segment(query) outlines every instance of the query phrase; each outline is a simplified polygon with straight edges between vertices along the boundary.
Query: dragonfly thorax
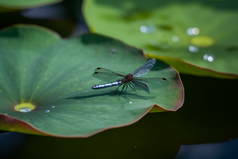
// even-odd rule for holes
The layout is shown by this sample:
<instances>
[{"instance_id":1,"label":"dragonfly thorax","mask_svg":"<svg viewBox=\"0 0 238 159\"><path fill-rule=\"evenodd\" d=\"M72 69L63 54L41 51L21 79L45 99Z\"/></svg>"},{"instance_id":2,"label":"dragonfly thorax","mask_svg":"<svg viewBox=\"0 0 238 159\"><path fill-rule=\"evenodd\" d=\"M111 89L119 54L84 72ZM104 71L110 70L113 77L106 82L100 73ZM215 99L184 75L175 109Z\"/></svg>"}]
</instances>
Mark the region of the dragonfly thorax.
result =
<instances>
[{"instance_id":1,"label":"dragonfly thorax","mask_svg":"<svg viewBox=\"0 0 238 159\"><path fill-rule=\"evenodd\" d=\"M133 80L133 75L131 74L126 75L123 79L120 80L123 82L128 82Z\"/></svg>"}]
</instances>

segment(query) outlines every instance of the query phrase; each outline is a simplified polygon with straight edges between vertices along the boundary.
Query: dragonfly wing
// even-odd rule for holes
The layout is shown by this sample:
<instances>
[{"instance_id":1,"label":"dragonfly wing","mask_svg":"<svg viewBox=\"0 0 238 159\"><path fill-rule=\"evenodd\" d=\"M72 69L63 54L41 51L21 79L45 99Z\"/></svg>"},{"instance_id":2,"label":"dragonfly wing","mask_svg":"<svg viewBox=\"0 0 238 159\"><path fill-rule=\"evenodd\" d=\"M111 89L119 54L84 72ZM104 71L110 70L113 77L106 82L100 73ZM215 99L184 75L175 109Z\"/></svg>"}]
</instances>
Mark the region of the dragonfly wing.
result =
<instances>
[{"instance_id":1,"label":"dragonfly wing","mask_svg":"<svg viewBox=\"0 0 238 159\"><path fill-rule=\"evenodd\" d=\"M145 82L146 84L150 84L157 83L161 85L161 86L165 86L169 85L169 81L165 78L156 77L148 78L142 78L144 77L136 78L135 76L134 80L137 81Z\"/></svg>"},{"instance_id":2,"label":"dragonfly wing","mask_svg":"<svg viewBox=\"0 0 238 159\"><path fill-rule=\"evenodd\" d=\"M136 77L140 77L143 76L149 72L154 65L156 61L153 57L152 59L148 60L144 65L137 69L131 74Z\"/></svg>"},{"instance_id":3,"label":"dragonfly wing","mask_svg":"<svg viewBox=\"0 0 238 159\"><path fill-rule=\"evenodd\" d=\"M142 82L137 80L138 81L134 80L132 82L134 85L135 90L143 90L149 93L149 89L147 85L146 84Z\"/></svg>"},{"instance_id":4,"label":"dragonfly wing","mask_svg":"<svg viewBox=\"0 0 238 159\"><path fill-rule=\"evenodd\" d=\"M115 81L119 79L121 79L125 77L126 76L122 73L115 72L111 70L99 67L95 69L93 74L91 75L94 77L106 82L111 81L109 82Z\"/></svg>"}]
</instances>

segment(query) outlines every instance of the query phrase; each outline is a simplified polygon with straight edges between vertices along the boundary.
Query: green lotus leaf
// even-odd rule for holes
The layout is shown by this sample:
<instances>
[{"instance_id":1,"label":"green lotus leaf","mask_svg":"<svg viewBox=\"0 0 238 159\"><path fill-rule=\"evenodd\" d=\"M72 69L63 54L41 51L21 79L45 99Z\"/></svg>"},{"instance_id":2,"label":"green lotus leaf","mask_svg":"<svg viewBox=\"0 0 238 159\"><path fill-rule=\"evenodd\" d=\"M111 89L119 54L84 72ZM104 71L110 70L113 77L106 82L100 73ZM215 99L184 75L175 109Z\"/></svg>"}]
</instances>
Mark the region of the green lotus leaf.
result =
<instances>
[{"instance_id":1,"label":"green lotus leaf","mask_svg":"<svg viewBox=\"0 0 238 159\"><path fill-rule=\"evenodd\" d=\"M175 1L141 0L124 0L120 1L100 0L87 0L84 4L84 13L86 20L92 31L120 39L126 43L142 49L146 52L148 57L152 57L163 60L174 67L180 72L196 75L217 77L222 78L238 78L238 67L237 63L238 55L238 38L237 34L238 22L237 20L238 16L237 4L233 1L198 1L194 0L190 1Z\"/></svg>"},{"instance_id":2,"label":"green lotus leaf","mask_svg":"<svg viewBox=\"0 0 238 159\"><path fill-rule=\"evenodd\" d=\"M61 40L54 32L41 27L28 25L18 25L0 32L0 90L0 129L5 130L36 134L63 137L86 137L107 129L132 124L149 112L175 111L182 106L184 99L184 90L178 72L165 63L158 60L150 72L145 75L145 77L161 77L165 78L169 81L169 85L165 86L155 85L149 85L150 93L139 91L136 94L132 89L128 89L127 94L120 94L120 89L115 95L115 90L113 87L104 89L92 90L93 85L106 83L92 76L92 74L97 67L101 67L123 72L130 73L145 63L146 59L142 51L116 40L100 35L91 33L68 39Z\"/></svg>"},{"instance_id":3,"label":"green lotus leaf","mask_svg":"<svg viewBox=\"0 0 238 159\"><path fill-rule=\"evenodd\" d=\"M26 8L34 7L38 6L50 4L57 3L63 0L0 0L0 6L10 8L19 8L17 9Z\"/></svg>"}]
</instances>

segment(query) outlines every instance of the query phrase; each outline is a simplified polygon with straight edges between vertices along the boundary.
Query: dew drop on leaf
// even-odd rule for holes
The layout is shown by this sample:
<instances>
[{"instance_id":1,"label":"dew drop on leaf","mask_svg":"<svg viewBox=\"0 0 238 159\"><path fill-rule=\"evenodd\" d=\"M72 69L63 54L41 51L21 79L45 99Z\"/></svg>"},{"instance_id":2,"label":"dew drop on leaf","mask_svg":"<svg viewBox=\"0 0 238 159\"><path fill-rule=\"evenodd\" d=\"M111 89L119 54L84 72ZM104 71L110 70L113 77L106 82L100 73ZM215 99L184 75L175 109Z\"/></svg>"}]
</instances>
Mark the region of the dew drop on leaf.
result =
<instances>
[{"instance_id":1,"label":"dew drop on leaf","mask_svg":"<svg viewBox=\"0 0 238 159\"><path fill-rule=\"evenodd\" d=\"M179 41L179 37L175 35L175 36L172 37L172 41L174 42L178 42Z\"/></svg>"},{"instance_id":2,"label":"dew drop on leaf","mask_svg":"<svg viewBox=\"0 0 238 159\"><path fill-rule=\"evenodd\" d=\"M214 62L215 58L214 55L210 54L206 54L203 56L203 60L210 62Z\"/></svg>"},{"instance_id":3,"label":"dew drop on leaf","mask_svg":"<svg viewBox=\"0 0 238 159\"><path fill-rule=\"evenodd\" d=\"M140 30L141 32L146 34L147 33L151 33L155 32L155 27L152 25L142 25L140 28Z\"/></svg>"},{"instance_id":4,"label":"dew drop on leaf","mask_svg":"<svg viewBox=\"0 0 238 159\"><path fill-rule=\"evenodd\" d=\"M29 108L23 108L19 111L24 113L31 112L31 109Z\"/></svg>"},{"instance_id":5,"label":"dew drop on leaf","mask_svg":"<svg viewBox=\"0 0 238 159\"><path fill-rule=\"evenodd\" d=\"M112 53L114 53L118 50L114 48L109 51Z\"/></svg>"},{"instance_id":6,"label":"dew drop on leaf","mask_svg":"<svg viewBox=\"0 0 238 159\"><path fill-rule=\"evenodd\" d=\"M199 48L195 46L191 45L188 47L188 50L193 53L195 53L199 52Z\"/></svg>"},{"instance_id":7,"label":"dew drop on leaf","mask_svg":"<svg viewBox=\"0 0 238 159\"><path fill-rule=\"evenodd\" d=\"M196 27L192 28L188 28L187 31L188 35L192 36L197 35L198 35L200 31L198 31L200 30Z\"/></svg>"}]
</instances>

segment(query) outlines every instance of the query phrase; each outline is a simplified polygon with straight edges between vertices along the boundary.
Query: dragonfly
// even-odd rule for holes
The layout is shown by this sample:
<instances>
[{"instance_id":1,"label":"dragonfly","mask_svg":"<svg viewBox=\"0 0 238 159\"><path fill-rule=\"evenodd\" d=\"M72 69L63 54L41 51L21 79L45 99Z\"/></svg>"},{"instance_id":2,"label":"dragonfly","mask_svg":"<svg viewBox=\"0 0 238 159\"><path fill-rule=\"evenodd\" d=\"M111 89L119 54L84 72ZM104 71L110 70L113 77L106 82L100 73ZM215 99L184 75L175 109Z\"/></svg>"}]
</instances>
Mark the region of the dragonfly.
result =
<instances>
[{"instance_id":1,"label":"dragonfly","mask_svg":"<svg viewBox=\"0 0 238 159\"><path fill-rule=\"evenodd\" d=\"M116 90L114 94L121 88L120 95L119 93L120 96L124 89L125 92L125 96L126 98L126 93L128 88L130 88L137 93L138 90L142 90L148 92L146 93L150 93L149 89L148 84L154 83L155 84L159 84L163 86L167 86L169 83L167 79L166 78L156 77L149 78L142 77L140 77L145 75L149 72L156 62L157 61L153 58L149 60L143 65L137 69L132 73L127 74L114 71L104 68L99 67L95 69L93 74L92 75L92 76L108 83L100 84L92 86L92 89L96 89L94 90L105 88L116 86L117 86ZM109 81L114 81L112 82L107 82Z\"/></svg>"}]
</instances>

